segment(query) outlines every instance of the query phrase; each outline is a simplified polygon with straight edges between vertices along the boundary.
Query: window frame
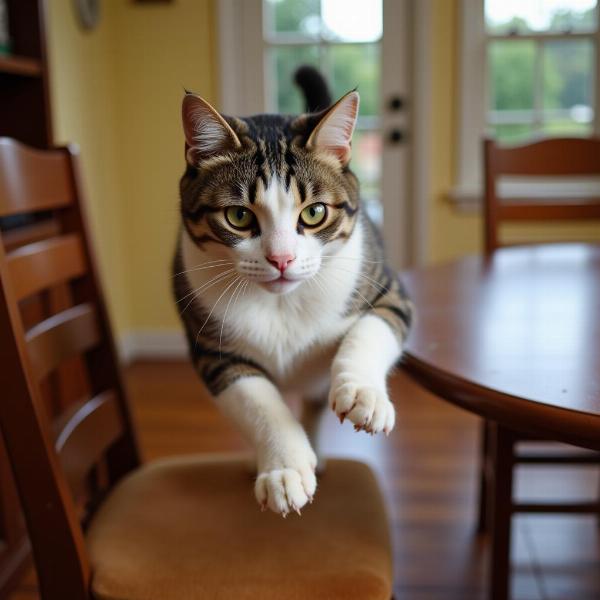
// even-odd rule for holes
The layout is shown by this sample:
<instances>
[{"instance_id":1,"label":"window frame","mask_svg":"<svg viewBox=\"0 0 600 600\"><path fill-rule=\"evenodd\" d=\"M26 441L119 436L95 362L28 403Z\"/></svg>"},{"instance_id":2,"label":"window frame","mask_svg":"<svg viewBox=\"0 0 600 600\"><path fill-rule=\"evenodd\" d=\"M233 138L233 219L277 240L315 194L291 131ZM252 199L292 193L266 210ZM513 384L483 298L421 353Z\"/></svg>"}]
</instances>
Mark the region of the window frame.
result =
<instances>
[{"instance_id":1,"label":"window frame","mask_svg":"<svg viewBox=\"0 0 600 600\"><path fill-rule=\"evenodd\" d=\"M384 196L397 198L386 210L391 209L384 220L384 236L387 228L387 252L391 262L397 267L418 266L427 264L430 252L431 146L431 106L432 86L430 78L433 41L432 28L435 0L384 0L384 39L387 34L386 27L401 25L384 48L382 56L393 63L406 83L399 91L409 98L409 111L383 115L382 125L385 131L391 124L406 127L410 133L408 148L396 147L396 152L409 152L407 159L401 162L402 168L398 168L396 156L390 156L387 167L395 166L399 177L406 177L406 191L397 197L399 188L393 183L382 191ZM233 115L251 114L264 112L264 63L262 59L262 36L258 35L262 25L261 0L219 0L216 6L216 33L218 42L217 69L214 75L219 92L216 104L223 113ZM398 91L393 80L386 78L382 81L382 98ZM399 236L398 222L406 232L406 237ZM406 19L398 20L405 11Z\"/></svg>"},{"instance_id":2,"label":"window frame","mask_svg":"<svg viewBox=\"0 0 600 600\"><path fill-rule=\"evenodd\" d=\"M271 21L273 16L266 8L266 0L244 0L243 4L245 13L243 17L244 23L249 19L256 19L255 26L260 22L261 39L243 40L244 49L250 47L250 51L263 55L260 62L262 71L260 78L265 82L261 91L255 88L259 78L255 77L249 82L242 82L245 90L261 101L268 112L279 112L276 103L277 94L276 83L271 77L264 77L273 68L271 51L276 48L295 47L316 47L319 55L319 67L324 73L328 81L332 81L331 49L337 46L376 46L379 53L383 52L383 30L377 39L365 41L340 41L328 39L321 31L316 35L312 35L294 32L276 32ZM358 115L355 132L362 133L374 132L380 135L382 145L384 132L382 115ZM383 181L380 173L376 195L368 194L363 186L363 199L370 201L381 201ZM237 60L241 60L245 51L240 48ZM239 41L244 32L237 32L235 37ZM223 48L222 52L229 54L232 48ZM242 112L236 109L229 111L234 115ZM257 106L255 112L263 112L263 107ZM232 21L227 15L223 15L227 23ZM236 98L242 97L234 92ZM226 42L229 46L232 40ZM227 96L233 95L227 92Z\"/></svg>"},{"instance_id":3,"label":"window frame","mask_svg":"<svg viewBox=\"0 0 600 600\"><path fill-rule=\"evenodd\" d=\"M455 184L448 196L459 208L471 211L479 210L482 201L483 180L481 148L487 125L488 92L487 45L490 40L515 39L534 39L538 44L548 39L592 39L595 43L595 63L593 135L600 135L600 26L592 33L535 33L513 36L509 34L488 34L485 27L484 0L460 0L458 13L460 38L458 42L458 61L457 144L458 149L455 173ZM597 188L583 181L580 186L574 182L565 187L565 193L585 196L598 194ZM506 196L532 195L532 186L514 184L506 189ZM542 197L556 194L556 188L537 184L533 193Z\"/></svg>"}]
</instances>

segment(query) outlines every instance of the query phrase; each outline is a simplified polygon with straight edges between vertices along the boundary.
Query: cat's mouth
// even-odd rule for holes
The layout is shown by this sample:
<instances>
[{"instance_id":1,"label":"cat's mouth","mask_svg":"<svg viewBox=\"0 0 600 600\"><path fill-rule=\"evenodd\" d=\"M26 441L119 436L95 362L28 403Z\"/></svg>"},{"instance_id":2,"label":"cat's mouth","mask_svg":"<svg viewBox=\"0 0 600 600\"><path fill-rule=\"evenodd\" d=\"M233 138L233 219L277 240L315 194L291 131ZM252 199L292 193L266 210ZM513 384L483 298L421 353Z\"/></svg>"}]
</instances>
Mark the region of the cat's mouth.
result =
<instances>
[{"instance_id":1,"label":"cat's mouth","mask_svg":"<svg viewBox=\"0 0 600 600\"><path fill-rule=\"evenodd\" d=\"M272 293L280 294L287 293L298 286L303 280L297 279L289 279L282 275L277 278L269 281L264 282L260 282L260 284L263 288Z\"/></svg>"}]
</instances>

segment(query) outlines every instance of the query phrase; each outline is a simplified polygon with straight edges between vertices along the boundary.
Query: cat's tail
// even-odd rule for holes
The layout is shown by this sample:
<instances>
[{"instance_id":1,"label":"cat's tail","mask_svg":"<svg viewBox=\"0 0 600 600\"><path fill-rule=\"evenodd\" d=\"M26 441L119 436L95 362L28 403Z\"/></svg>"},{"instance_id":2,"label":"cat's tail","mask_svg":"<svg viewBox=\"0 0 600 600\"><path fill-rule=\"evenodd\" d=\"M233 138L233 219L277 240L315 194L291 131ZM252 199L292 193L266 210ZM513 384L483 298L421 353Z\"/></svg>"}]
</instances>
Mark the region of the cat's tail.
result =
<instances>
[{"instance_id":1,"label":"cat's tail","mask_svg":"<svg viewBox=\"0 0 600 600\"><path fill-rule=\"evenodd\" d=\"M304 96L306 112L316 112L329 107L332 102L329 88L327 82L321 73L314 67L307 65L303 65L298 68L294 75L294 81L302 91Z\"/></svg>"}]
</instances>

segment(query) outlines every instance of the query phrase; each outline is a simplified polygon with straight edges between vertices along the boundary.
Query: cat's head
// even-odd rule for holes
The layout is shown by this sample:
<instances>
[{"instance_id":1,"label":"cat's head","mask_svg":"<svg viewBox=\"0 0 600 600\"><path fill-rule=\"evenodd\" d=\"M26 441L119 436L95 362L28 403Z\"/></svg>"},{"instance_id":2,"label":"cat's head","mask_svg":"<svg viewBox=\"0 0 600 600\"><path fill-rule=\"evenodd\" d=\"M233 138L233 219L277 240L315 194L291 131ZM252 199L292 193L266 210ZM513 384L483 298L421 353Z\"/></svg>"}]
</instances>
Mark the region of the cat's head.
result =
<instances>
[{"instance_id":1,"label":"cat's head","mask_svg":"<svg viewBox=\"0 0 600 600\"><path fill-rule=\"evenodd\" d=\"M221 115L202 98L188 92L183 99L182 113L186 144L187 169L181 181L181 207L184 224L192 240L212 258L223 258L232 262L238 274L273 293L287 293L317 274L324 258L334 255L344 245L354 229L359 208L358 181L348 167L351 153L351 139L358 113L359 94L352 90L329 108L319 113L298 116L264 115L242 118L232 118Z\"/></svg>"}]
</instances>

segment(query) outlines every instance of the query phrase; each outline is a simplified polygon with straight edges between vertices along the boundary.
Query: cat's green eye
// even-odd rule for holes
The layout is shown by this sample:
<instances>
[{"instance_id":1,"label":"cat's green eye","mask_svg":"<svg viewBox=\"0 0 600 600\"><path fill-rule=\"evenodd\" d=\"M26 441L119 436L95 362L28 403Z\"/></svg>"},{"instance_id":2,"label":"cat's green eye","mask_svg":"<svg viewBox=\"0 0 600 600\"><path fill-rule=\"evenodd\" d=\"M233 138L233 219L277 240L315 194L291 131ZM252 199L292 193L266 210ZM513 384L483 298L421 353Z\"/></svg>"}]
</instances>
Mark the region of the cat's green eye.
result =
<instances>
[{"instance_id":1,"label":"cat's green eye","mask_svg":"<svg viewBox=\"0 0 600 600\"><path fill-rule=\"evenodd\" d=\"M325 219L327 214L327 210L325 205L321 203L314 203L303 209L300 214L300 219L303 225L310 227L315 227L322 223Z\"/></svg>"},{"instance_id":2,"label":"cat's green eye","mask_svg":"<svg viewBox=\"0 0 600 600\"><path fill-rule=\"evenodd\" d=\"M226 209L225 214L228 223L233 227L237 229L248 229L254 224L255 216L253 212L242 206L231 206Z\"/></svg>"}]
</instances>

